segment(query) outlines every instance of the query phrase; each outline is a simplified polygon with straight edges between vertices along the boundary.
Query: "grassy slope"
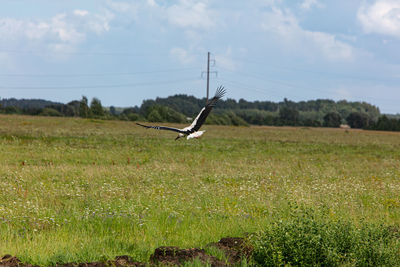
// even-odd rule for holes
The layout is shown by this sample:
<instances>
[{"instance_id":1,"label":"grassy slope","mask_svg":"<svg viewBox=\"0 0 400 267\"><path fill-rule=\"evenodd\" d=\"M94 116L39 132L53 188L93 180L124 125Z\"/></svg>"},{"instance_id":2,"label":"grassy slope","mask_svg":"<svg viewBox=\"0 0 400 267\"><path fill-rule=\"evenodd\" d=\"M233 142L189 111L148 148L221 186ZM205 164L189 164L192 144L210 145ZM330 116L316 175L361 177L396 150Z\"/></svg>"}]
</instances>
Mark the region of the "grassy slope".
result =
<instances>
[{"instance_id":1,"label":"grassy slope","mask_svg":"<svg viewBox=\"0 0 400 267\"><path fill-rule=\"evenodd\" d=\"M261 229L271 221L288 216L292 204L300 204L313 208L323 217L335 220L343 218L357 222L364 221L400 224L400 134L333 129L253 127L249 128L204 126L207 131L202 140L174 140L175 133L143 129L130 122L15 116L0 116L0 255L9 253L31 263L44 264L75 261L91 261L127 254L139 261L146 261L154 248L163 245L174 245L184 247L201 246L225 236L238 236Z\"/></svg>"}]
</instances>

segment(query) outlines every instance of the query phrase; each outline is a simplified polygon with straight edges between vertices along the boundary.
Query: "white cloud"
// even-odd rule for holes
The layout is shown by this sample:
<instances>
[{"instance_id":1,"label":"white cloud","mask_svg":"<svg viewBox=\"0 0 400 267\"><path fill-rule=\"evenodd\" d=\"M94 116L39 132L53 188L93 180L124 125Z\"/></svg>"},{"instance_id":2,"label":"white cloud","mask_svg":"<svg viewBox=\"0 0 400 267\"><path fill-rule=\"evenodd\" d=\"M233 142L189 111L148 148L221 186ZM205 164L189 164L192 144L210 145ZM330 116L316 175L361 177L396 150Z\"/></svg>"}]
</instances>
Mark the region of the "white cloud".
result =
<instances>
[{"instance_id":1,"label":"white cloud","mask_svg":"<svg viewBox=\"0 0 400 267\"><path fill-rule=\"evenodd\" d=\"M170 55L178 60L181 64L186 65L194 62L195 60L195 56L192 55L186 50L182 48L176 47L170 50Z\"/></svg>"},{"instance_id":2,"label":"white cloud","mask_svg":"<svg viewBox=\"0 0 400 267\"><path fill-rule=\"evenodd\" d=\"M109 22L113 19L113 14L106 11L102 14L91 14L85 10L75 10L69 14L63 13L58 14L49 19L26 19L0 18L0 39L3 44L9 44L9 46L24 43L25 48L33 47L43 49L48 49L54 52L74 50L77 45L85 41L88 34L93 33L99 35L110 30Z\"/></svg>"},{"instance_id":3,"label":"white cloud","mask_svg":"<svg viewBox=\"0 0 400 267\"><path fill-rule=\"evenodd\" d=\"M235 71L238 67L236 62L232 59L232 48L230 47L229 46L225 52L225 53L216 55L216 65L231 71Z\"/></svg>"},{"instance_id":4,"label":"white cloud","mask_svg":"<svg viewBox=\"0 0 400 267\"><path fill-rule=\"evenodd\" d=\"M54 33L57 37L56 40L67 43L72 43L70 44L82 42L85 38L85 33L78 31L78 28L74 25L68 22L66 14L59 14L52 18L50 25L51 25L50 29L50 33Z\"/></svg>"},{"instance_id":5,"label":"white cloud","mask_svg":"<svg viewBox=\"0 0 400 267\"><path fill-rule=\"evenodd\" d=\"M107 6L114 11L122 13L131 13L136 14L139 7L140 6L136 3L128 2L119 2L115 1L107 0Z\"/></svg>"},{"instance_id":6,"label":"white cloud","mask_svg":"<svg viewBox=\"0 0 400 267\"><path fill-rule=\"evenodd\" d=\"M78 9L73 11L74 15L80 16L84 16L88 15L89 12L86 10L80 10Z\"/></svg>"},{"instance_id":7,"label":"white cloud","mask_svg":"<svg viewBox=\"0 0 400 267\"><path fill-rule=\"evenodd\" d=\"M51 26L48 23L44 22L35 23L31 22L28 22L26 26L25 35L30 39L39 39L43 38L50 29Z\"/></svg>"},{"instance_id":8,"label":"white cloud","mask_svg":"<svg viewBox=\"0 0 400 267\"><path fill-rule=\"evenodd\" d=\"M380 34L393 36L400 37L400 1L396 0L378 0L371 4L363 4L358 11L358 19L362 25L363 29L366 33L376 33Z\"/></svg>"},{"instance_id":9,"label":"white cloud","mask_svg":"<svg viewBox=\"0 0 400 267\"><path fill-rule=\"evenodd\" d=\"M158 6L156 2L154 1L156 0L147 0L147 3L148 5L153 7Z\"/></svg>"},{"instance_id":10,"label":"white cloud","mask_svg":"<svg viewBox=\"0 0 400 267\"><path fill-rule=\"evenodd\" d=\"M305 30L300 26L296 17L288 10L283 10L276 7L272 7L272 11L264 13L264 18L261 26L266 32L278 36L278 42L282 42L287 47L313 55L317 52L326 58L333 61L340 60L352 60L354 56L354 50L352 46L338 39L335 35L323 32Z\"/></svg>"},{"instance_id":11,"label":"white cloud","mask_svg":"<svg viewBox=\"0 0 400 267\"><path fill-rule=\"evenodd\" d=\"M353 58L353 48L349 45L341 41L337 40L334 35L321 32L304 31L303 33L304 37L312 42L316 47L318 49L329 59L334 60L348 60Z\"/></svg>"},{"instance_id":12,"label":"white cloud","mask_svg":"<svg viewBox=\"0 0 400 267\"><path fill-rule=\"evenodd\" d=\"M100 14L92 15L94 16L86 21L87 28L86 32L93 32L97 34L98 35L100 35L110 30L110 22L114 19L115 15L111 12L105 9L104 14Z\"/></svg>"},{"instance_id":13,"label":"white cloud","mask_svg":"<svg viewBox=\"0 0 400 267\"><path fill-rule=\"evenodd\" d=\"M209 29L215 25L214 16L216 15L214 11L210 10L205 3L201 2L197 2L195 3L189 0L180 0L179 4L175 4L167 8L167 17L169 22L174 25L184 28L205 29Z\"/></svg>"},{"instance_id":14,"label":"white cloud","mask_svg":"<svg viewBox=\"0 0 400 267\"><path fill-rule=\"evenodd\" d=\"M312 8L314 6L321 7L321 4L317 1L319 0L304 0L300 6L303 9L308 10Z\"/></svg>"},{"instance_id":15,"label":"white cloud","mask_svg":"<svg viewBox=\"0 0 400 267\"><path fill-rule=\"evenodd\" d=\"M0 39L5 41L8 40L12 40L18 38L24 30L24 28L26 24L22 21L16 19L10 18L0 18Z\"/></svg>"}]
</instances>

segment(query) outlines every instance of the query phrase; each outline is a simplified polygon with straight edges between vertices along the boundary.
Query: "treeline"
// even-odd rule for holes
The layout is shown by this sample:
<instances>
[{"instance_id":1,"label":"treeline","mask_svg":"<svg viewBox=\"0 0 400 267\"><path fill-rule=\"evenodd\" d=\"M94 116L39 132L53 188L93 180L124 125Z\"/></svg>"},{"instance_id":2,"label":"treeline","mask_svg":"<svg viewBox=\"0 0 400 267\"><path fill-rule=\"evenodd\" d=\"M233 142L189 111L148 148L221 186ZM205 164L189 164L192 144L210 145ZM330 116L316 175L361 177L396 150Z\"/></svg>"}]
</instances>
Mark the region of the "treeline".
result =
<instances>
[{"instance_id":1,"label":"treeline","mask_svg":"<svg viewBox=\"0 0 400 267\"><path fill-rule=\"evenodd\" d=\"M20 114L29 115L52 116L78 117L89 118L109 119L113 119L114 117L109 111L102 106L101 101L97 98L93 98L90 103L84 95L80 101L76 100L70 102L66 104L44 100L38 99L23 99L19 100L14 98L10 99L4 99L0 100L0 113L7 114Z\"/></svg>"},{"instance_id":2,"label":"treeline","mask_svg":"<svg viewBox=\"0 0 400 267\"><path fill-rule=\"evenodd\" d=\"M237 101L233 99L219 100L217 106L207 119L206 123L211 124L244 126L252 125L290 126L333 127L340 127L340 125L346 124L353 128L395 131L400 131L400 119L394 117L390 118L385 115L381 115L379 109L375 106L365 102L336 101L323 99L296 102L285 99L281 102L261 101L250 102L243 99ZM102 106L101 102L98 98L94 98L90 101L84 96L79 100L72 101L66 104L43 100L11 99L0 99L0 112L7 114L20 114L50 116L60 116L138 121L185 123L190 122L206 103L206 98L198 99L193 96L181 95L175 95L165 98L157 98L153 100L144 100L140 107L121 108L113 107L106 108Z\"/></svg>"}]
</instances>

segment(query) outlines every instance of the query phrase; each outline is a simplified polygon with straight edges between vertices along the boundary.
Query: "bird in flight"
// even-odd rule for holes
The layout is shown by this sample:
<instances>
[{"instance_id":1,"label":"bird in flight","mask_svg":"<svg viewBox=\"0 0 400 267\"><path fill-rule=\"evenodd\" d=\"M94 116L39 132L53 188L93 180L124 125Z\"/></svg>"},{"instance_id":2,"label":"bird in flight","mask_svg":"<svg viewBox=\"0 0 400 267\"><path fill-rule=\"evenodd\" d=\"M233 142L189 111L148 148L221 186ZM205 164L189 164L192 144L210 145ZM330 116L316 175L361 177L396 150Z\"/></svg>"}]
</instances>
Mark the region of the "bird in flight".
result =
<instances>
[{"instance_id":1,"label":"bird in flight","mask_svg":"<svg viewBox=\"0 0 400 267\"><path fill-rule=\"evenodd\" d=\"M171 131L178 132L178 136L174 139L176 140L180 138L185 136L189 139L194 138L199 138L206 131L199 131L199 130L205 121L212 109L216 104L218 100L224 96L226 92L223 86L219 86L216 91L214 97L208 101L197 116L193 121L191 125L182 129L175 128L171 127L161 126L150 126L137 123L136 124L146 128L151 128L159 130L167 130Z\"/></svg>"}]
</instances>

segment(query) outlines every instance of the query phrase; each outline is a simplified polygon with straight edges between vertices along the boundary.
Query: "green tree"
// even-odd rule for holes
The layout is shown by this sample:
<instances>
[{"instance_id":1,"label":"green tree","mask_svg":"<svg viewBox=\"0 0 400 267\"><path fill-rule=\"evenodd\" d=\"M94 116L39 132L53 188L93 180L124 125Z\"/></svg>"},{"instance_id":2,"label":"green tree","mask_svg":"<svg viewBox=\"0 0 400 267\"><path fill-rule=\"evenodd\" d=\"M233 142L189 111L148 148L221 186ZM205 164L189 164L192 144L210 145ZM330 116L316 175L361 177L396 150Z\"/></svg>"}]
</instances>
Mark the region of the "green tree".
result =
<instances>
[{"instance_id":1,"label":"green tree","mask_svg":"<svg viewBox=\"0 0 400 267\"><path fill-rule=\"evenodd\" d=\"M8 106L4 108L4 112L7 114L20 114L21 112L21 111L18 107L12 106Z\"/></svg>"},{"instance_id":2,"label":"green tree","mask_svg":"<svg viewBox=\"0 0 400 267\"><path fill-rule=\"evenodd\" d=\"M91 102L90 107L90 111L93 116L98 117L102 117L106 114L105 113L100 100L99 99L94 97Z\"/></svg>"},{"instance_id":3,"label":"green tree","mask_svg":"<svg viewBox=\"0 0 400 267\"><path fill-rule=\"evenodd\" d=\"M299 121L299 112L297 109L290 107L281 107L279 111L279 118L282 124L285 125L297 125ZM287 102L289 102L288 100Z\"/></svg>"},{"instance_id":4,"label":"green tree","mask_svg":"<svg viewBox=\"0 0 400 267\"><path fill-rule=\"evenodd\" d=\"M379 117L378 121L372 125L371 126L370 128L375 130L392 131L400 131L400 120L398 120L394 118L390 118L390 120L386 115L382 115L384 116Z\"/></svg>"},{"instance_id":5,"label":"green tree","mask_svg":"<svg viewBox=\"0 0 400 267\"><path fill-rule=\"evenodd\" d=\"M79 109L79 116L85 118L89 117L89 113L88 100L86 96L82 96L82 98L80 102Z\"/></svg>"},{"instance_id":6,"label":"green tree","mask_svg":"<svg viewBox=\"0 0 400 267\"><path fill-rule=\"evenodd\" d=\"M79 113L80 101L76 100L72 100L74 101L70 101L70 102L66 104L69 106L74 110L74 116L79 116Z\"/></svg>"},{"instance_id":7,"label":"green tree","mask_svg":"<svg viewBox=\"0 0 400 267\"><path fill-rule=\"evenodd\" d=\"M147 120L151 122L162 122L163 120L162 116L160 114L157 109L152 109L148 115L147 116Z\"/></svg>"},{"instance_id":8,"label":"green tree","mask_svg":"<svg viewBox=\"0 0 400 267\"><path fill-rule=\"evenodd\" d=\"M362 113L358 112L353 112L349 114L349 115L346 119L347 122L351 128L367 128L370 124L371 121L367 114Z\"/></svg>"},{"instance_id":9,"label":"green tree","mask_svg":"<svg viewBox=\"0 0 400 267\"><path fill-rule=\"evenodd\" d=\"M111 115L116 116L117 115L116 108L114 106L110 106L110 109L109 110Z\"/></svg>"},{"instance_id":10,"label":"green tree","mask_svg":"<svg viewBox=\"0 0 400 267\"><path fill-rule=\"evenodd\" d=\"M324 121L323 126L328 127L340 127L341 122L341 118L340 114L339 114L335 112L330 112L326 114L323 119L324 119Z\"/></svg>"}]
</instances>

